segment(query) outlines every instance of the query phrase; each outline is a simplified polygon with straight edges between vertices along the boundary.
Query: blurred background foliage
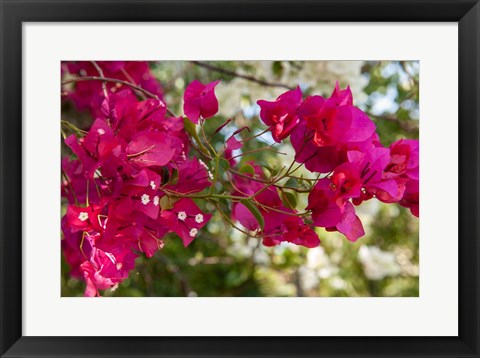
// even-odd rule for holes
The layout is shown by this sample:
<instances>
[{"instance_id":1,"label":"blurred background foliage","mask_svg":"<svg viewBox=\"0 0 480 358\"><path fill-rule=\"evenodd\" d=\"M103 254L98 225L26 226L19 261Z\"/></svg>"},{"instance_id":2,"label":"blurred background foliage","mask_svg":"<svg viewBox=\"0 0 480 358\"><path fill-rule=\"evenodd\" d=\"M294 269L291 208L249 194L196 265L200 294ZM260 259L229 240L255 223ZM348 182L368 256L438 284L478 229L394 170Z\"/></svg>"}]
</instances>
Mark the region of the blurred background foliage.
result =
<instances>
[{"instance_id":1,"label":"blurred background foliage","mask_svg":"<svg viewBox=\"0 0 480 358\"><path fill-rule=\"evenodd\" d=\"M214 207L203 207L215 216L189 247L184 248L180 239L172 233L165 238L165 247L152 258L138 257L134 272L113 292L104 292L105 296L318 296L419 296L419 222L408 210L395 204L384 204L375 200L371 200L356 208L365 228L366 235L353 244L340 235L317 228L322 243L319 248L309 249L291 244L284 244L272 248L264 247L258 239L248 238L243 234L224 225L219 214ZM211 61L205 62L167 61L150 63L152 70L162 85L166 102L174 113L181 114L183 90L194 78L204 83L219 79L223 80L216 90L220 103L218 115L206 122L206 132L211 133L230 117L233 122L213 138L212 144L219 148L233 131L248 125L253 131L242 136L258 133L266 129L258 118L259 110L256 101L260 99L272 100L289 88L300 86L305 96L312 94L330 95L337 80L343 88L349 85L353 92L354 104L364 110L376 124L382 143L387 146L399 138L419 138L419 61ZM263 151L241 157L242 162L252 160L267 167L274 167L291 160L294 152L288 143L275 146L286 156ZM62 257L61 296L83 296L85 283L69 277L69 269ZM62 119L76 124L81 128L88 128L93 121L87 113L78 113L71 104L65 102L62 106ZM260 136L258 141L248 141L243 151L257 149L273 142L269 134ZM300 210L306 205L306 197L299 195L297 199ZM62 216L66 208L62 202Z\"/></svg>"}]
</instances>

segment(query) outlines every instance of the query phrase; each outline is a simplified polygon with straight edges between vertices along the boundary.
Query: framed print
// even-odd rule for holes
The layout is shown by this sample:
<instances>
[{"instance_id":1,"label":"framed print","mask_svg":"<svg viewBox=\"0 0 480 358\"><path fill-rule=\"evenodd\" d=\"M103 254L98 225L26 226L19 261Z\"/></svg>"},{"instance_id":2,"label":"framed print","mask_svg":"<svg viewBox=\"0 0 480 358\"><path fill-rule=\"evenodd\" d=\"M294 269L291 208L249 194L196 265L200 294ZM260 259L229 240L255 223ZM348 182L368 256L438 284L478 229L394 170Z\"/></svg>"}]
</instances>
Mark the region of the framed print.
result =
<instances>
[{"instance_id":1,"label":"framed print","mask_svg":"<svg viewBox=\"0 0 480 358\"><path fill-rule=\"evenodd\" d=\"M477 1L384 2L272 1L190 2L147 1L2 1L1 65L1 322L1 357L58 356L298 356L423 356L478 357L478 202L479 36L480 6Z\"/></svg>"}]
</instances>

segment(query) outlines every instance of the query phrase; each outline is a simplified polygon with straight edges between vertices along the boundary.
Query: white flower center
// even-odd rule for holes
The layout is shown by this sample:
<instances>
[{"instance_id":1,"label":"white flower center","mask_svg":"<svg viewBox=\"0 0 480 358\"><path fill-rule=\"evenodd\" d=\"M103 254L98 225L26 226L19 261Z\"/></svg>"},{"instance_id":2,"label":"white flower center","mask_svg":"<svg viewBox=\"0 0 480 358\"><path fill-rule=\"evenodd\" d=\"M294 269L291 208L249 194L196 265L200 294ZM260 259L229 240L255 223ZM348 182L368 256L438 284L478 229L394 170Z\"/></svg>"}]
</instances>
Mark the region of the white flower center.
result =
<instances>
[{"instance_id":1,"label":"white flower center","mask_svg":"<svg viewBox=\"0 0 480 358\"><path fill-rule=\"evenodd\" d=\"M155 190L156 188L156 186L153 180L152 182L151 180L150 184L150 188L151 186L152 190Z\"/></svg>"},{"instance_id":2,"label":"white flower center","mask_svg":"<svg viewBox=\"0 0 480 358\"><path fill-rule=\"evenodd\" d=\"M195 217L196 224L197 223L202 223L204 220L204 218L202 214L197 214Z\"/></svg>"},{"instance_id":3,"label":"white flower center","mask_svg":"<svg viewBox=\"0 0 480 358\"><path fill-rule=\"evenodd\" d=\"M143 205L147 205L150 201L150 198L148 194L143 194L141 197L141 201Z\"/></svg>"},{"instance_id":4,"label":"white flower center","mask_svg":"<svg viewBox=\"0 0 480 358\"><path fill-rule=\"evenodd\" d=\"M83 222L84 221L86 221L89 217L87 212L81 212L78 217L79 220Z\"/></svg>"},{"instance_id":5,"label":"white flower center","mask_svg":"<svg viewBox=\"0 0 480 358\"><path fill-rule=\"evenodd\" d=\"M153 199L153 204L156 206L160 205L159 204L159 197L157 196L156 195Z\"/></svg>"},{"instance_id":6,"label":"white flower center","mask_svg":"<svg viewBox=\"0 0 480 358\"><path fill-rule=\"evenodd\" d=\"M120 262L116 264L116 266L117 270L121 270L123 266L124 265Z\"/></svg>"},{"instance_id":7,"label":"white flower center","mask_svg":"<svg viewBox=\"0 0 480 358\"><path fill-rule=\"evenodd\" d=\"M177 216L179 220L183 221L185 220L187 216L186 212L182 211L180 212L178 212Z\"/></svg>"},{"instance_id":8,"label":"white flower center","mask_svg":"<svg viewBox=\"0 0 480 358\"><path fill-rule=\"evenodd\" d=\"M105 130L101 128L99 128L98 130L97 128L97 133L100 135L104 135L105 134Z\"/></svg>"},{"instance_id":9,"label":"white flower center","mask_svg":"<svg viewBox=\"0 0 480 358\"><path fill-rule=\"evenodd\" d=\"M195 237L198 232L198 231L196 228L192 228L189 233L189 234L191 237Z\"/></svg>"}]
</instances>

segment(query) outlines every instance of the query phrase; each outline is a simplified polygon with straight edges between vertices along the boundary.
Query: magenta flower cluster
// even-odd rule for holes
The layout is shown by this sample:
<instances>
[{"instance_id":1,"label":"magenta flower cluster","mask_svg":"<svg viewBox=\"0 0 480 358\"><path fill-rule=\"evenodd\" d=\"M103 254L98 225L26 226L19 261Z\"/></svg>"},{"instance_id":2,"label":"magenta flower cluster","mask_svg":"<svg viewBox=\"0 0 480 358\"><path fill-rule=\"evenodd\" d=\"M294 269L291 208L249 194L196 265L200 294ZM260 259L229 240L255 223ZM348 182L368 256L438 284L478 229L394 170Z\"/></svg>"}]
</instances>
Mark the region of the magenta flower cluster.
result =
<instances>
[{"instance_id":1,"label":"magenta flower cluster","mask_svg":"<svg viewBox=\"0 0 480 358\"><path fill-rule=\"evenodd\" d=\"M168 191L179 194L200 192L211 185L210 173L206 164L199 159L186 157L190 147L182 118L166 116L166 106L162 100L150 99L139 102L131 90L125 89L115 93L111 91L102 104L97 117L87 133L80 138L73 134L64 140L75 155L75 159L63 158L62 163L62 195L70 202L62 222L63 239L62 246L66 260L72 268L72 276L83 277L86 282L85 296L98 296L100 290L112 288L125 279L134 267L135 258L142 253L150 257L164 245L163 237L169 232L174 232L182 239L185 247L199 235L199 230L210 220L211 214L203 213L191 198L183 198L174 202L165 196Z\"/></svg>"},{"instance_id":2,"label":"magenta flower cluster","mask_svg":"<svg viewBox=\"0 0 480 358\"><path fill-rule=\"evenodd\" d=\"M374 197L385 203L396 203L409 208L415 216L419 217L419 144L417 140L402 139L393 143L387 148L381 145L374 122L362 111L353 105L351 89L339 90L338 82L332 94L328 99L317 95L307 97L303 102L300 88L285 93L272 102L259 100L261 120L271 129L273 139L278 142L289 136L296 153L295 159L313 173L329 173L317 182L309 194L307 210L311 211L313 224L329 231L339 231L351 241L355 241L365 233L362 224L356 213L354 206Z\"/></svg>"},{"instance_id":3,"label":"magenta flower cluster","mask_svg":"<svg viewBox=\"0 0 480 358\"><path fill-rule=\"evenodd\" d=\"M239 222L248 234L262 239L264 245L271 246L286 242L309 247L319 246L320 241L314 227L322 227L329 231L339 231L353 242L364 234L363 226L355 211L355 206L373 198L388 203L397 203L408 208L418 217L419 150L418 141L402 139L385 148L381 145L373 123L364 112L354 106L350 89L340 90L338 84L330 98L311 96L303 99L300 88L284 93L274 101L258 101L261 118L277 143L289 138L296 152L295 161L319 176L308 192L308 205L302 214L289 201L281 182L291 171L287 170L284 176L269 177L261 166L253 162L238 164L233 152L242 148L244 142L235 137L241 129L232 134L218 153L198 137L196 129L219 111L215 91L218 81L207 84L194 81L188 85L184 93L184 113L187 119L173 115L162 99L161 89L145 62L128 62L64 63L69 72L80 79L66 96L80 109L88 109L95 119L86 132L80 130L66 137L64 141L74 155L62 159L62 195L68 202L66 213L62 219L63 253L73 275L86 281L85 296L100 296L100 290L115 289L135 267L135 260L140 254L150 258L165 245L165 234L175 233L186 247L199 236L213 214L203 211L206 200L226 199L230 202L227 214L221 212L234 227ZM152 98L138 100L134 92L135 86L146 89ZM215 183L228 180L230 192L216 192ZM99 75L103 80L85 80ZM220 126L215 133L221 131L228 122ZM108 78L122 80L108 82ZM122 82L134 84L131 88Z\"/></svg>"}]
</instances>

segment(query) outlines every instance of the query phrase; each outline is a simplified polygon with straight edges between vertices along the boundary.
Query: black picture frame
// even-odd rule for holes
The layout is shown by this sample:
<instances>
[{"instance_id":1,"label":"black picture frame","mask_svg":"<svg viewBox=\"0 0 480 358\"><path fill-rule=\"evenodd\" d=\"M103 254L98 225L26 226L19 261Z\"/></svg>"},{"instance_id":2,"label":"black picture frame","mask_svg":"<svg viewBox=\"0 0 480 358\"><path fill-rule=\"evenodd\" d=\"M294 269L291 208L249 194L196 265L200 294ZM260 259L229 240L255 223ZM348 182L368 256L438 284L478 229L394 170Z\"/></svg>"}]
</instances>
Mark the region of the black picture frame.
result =
<instances>
[{"instance_id":1,"label":"black picture frame","mask_svg":"<svg viewBox=\"0 0 480 358\"><path fill-rule=\"evenodd\" d=\"M376 356L395 357L438 357L480 357L479 336L479 260L479 188L480 48L480 5L478 0L335 0L230 0L141 0L105 1L79 0L75 1L43 0L0 0L1 21L0 106L0 201L0 260L0 353L2 357L63 357L86 356L235 357L264 357L268 356L317 357L343 356L362 357ZM22 94L22 22L82 22L179 21L331 21L339 22L388 21L412 22L417 21L441 21L458 22L459 28L459 190L458 194L459 202L459 337L451 337L40 337L22 336Z\"/></svg>"}]
</instances>

